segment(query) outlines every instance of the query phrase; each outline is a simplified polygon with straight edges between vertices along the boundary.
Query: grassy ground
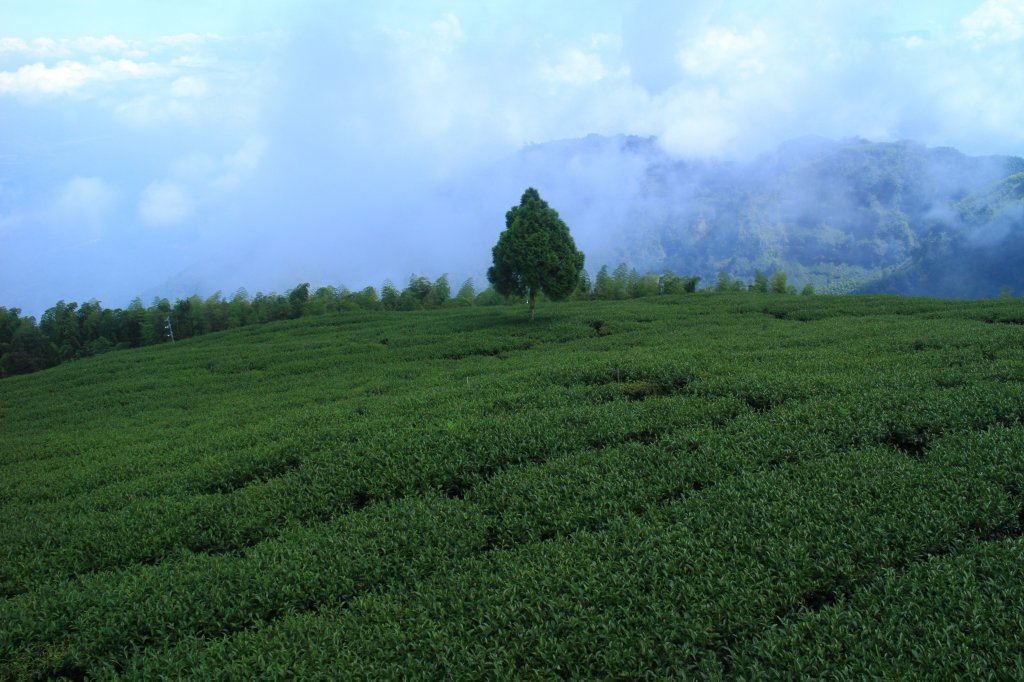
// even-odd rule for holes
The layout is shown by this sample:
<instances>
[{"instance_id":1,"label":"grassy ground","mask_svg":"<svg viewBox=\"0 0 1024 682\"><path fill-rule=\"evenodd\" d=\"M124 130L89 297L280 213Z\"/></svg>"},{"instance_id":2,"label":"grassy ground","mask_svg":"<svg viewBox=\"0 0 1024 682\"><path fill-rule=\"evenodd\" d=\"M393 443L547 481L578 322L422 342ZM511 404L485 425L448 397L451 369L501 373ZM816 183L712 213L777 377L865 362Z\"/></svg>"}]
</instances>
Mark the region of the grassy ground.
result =
<instances>
[{"instance_id":1,"label":"grassy ground","mask_svg":"<svg viewBox=\"0 0 1024 682\"><path fill-rule=\"evenodd\" d=\"M967 677L1024 678L1018 635L1024 628L1024 306L1020 301L946 302L922 299L697 294L630 301L545 304L531 326L520 307L346 314L264 325L80 361L0 384L0 678L130 678L624 678Z\"/></svg>"}]
</instances>

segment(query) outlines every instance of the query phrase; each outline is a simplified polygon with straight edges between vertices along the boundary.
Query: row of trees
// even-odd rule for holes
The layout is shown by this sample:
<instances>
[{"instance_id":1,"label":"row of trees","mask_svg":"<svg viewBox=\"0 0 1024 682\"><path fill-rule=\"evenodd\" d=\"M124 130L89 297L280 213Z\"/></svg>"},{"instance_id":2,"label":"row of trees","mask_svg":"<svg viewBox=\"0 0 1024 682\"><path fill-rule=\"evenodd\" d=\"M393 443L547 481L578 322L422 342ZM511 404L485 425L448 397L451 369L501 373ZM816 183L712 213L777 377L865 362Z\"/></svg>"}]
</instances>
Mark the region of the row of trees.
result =
<instances>
[{"instance_id":1,"label":"row of trees","mask_svg":"<svg viewBox=\"0 0 1024 682\"><path fill-rule=\"evenodd\" d=\"M355 310L417 310L438 308L519 304L527 301L524 296L502 296L492 286L478 292L471 278L453 290L446 274L434 280L415 273L401 289L388 279L379 291L372 286L353 292L344 287L323 286L314 290L304 282L283 295L259 293L251 297L244 288L225 298L219 292L205 299L195 295L172 302L165 298L154 299L147 307L138 297L126 308L109 309L96 300L80 303L60 301L38 319L21 315L20 309L0 307L0 377L37 371L67 361L110 351L168 342L198 335L267 322ZM603 265L594 278L581 269L576 288L569 297L575 300L612 300L696 292L701 278L694 276L680 276L670 272L642 274L622 263L613 269ZM721 274L712 289L718 291L749 290L792 294L792 286L780 292L778 282L785 282L785 274L777 272L766 288L761 286L761 277L749 285Z\"/></svg>"},{"instance_id":2,"label":"row of trees","mask_svg":"<svg viewBox=\"0 0 1024 682\"><path fill-rule=\"evenodd\" d=\"M719 272L715 283L712 288L715 292L732 292L747 291L766 294L787 294L792 295L797 293L795 286L789 284L785 273L781 270L777 270L770 279L762 270L755 270L753 283L747 283L739 279L734 279L724 272ZM815 292L812 284L807 283L800 292L803 295L813 295Z\"/></svg>"},{"instance_id":3,"label":"row of trees","mask_svg":"<svg viewBox=\"0 0 1024 682\"><path fill-rule=\"evenodd\" d=\"M322 287L310 293L310 283L302 283L284 295L258 293L252 300L243 288L226 300L219 292L206 299L195 296L177 300L173 305L166 299L156 299L147 309L137 297L126 309L105 309L95 299L80 305L61 301L45 312L37 325L32 317L21 317L19 309L0 308L0 377L36 371L62 362L122 348L131 348L249 325L353 309L415 310L452 306L491 305L528 301L531 322L538 298L614 299L695 292L701 277L681 277L670 272L643 275L621 263L612 273L604 265L593 282L584 268L584 254L578 250L567 226L534 188L527 188L519 203L506 213L506 227L492 251L493 263L487 274L490 286L478 295L470 278L453 294L446 274L434 281L414 274L403 291L387 280L379 293L371 286L354 293L344 288ZM791 293L783 273L777 272L770 285L765 275L758 270L749 291ZM721 272L714 288L719 291L741 290L742 284Z\"/></svg>"},{"instance_id":4,"label":"row of trees","mask_svg":"<svg viewBox=\"0 0 1024 682\"><path fill-rule=\"evenodd\" d=\"M530 320L534 320L536 300L540 294L557 301L572 297L581 298L618 299L669 293L693 293L700 281L701 277L681 277L669 272L659 276L650 272L644 276L622 264L611 274L606 266L602 267L593 283L583 266L585 257L577 248L567 226L555 210L548 205L534 188L527 188L518 204L506 212L506 226L492 250L493 265L487 272L488 281L499 294L508 297L527 297ZM787 294L796 293L781 270L776 272L770 282L765 273L756 269L753 283L747 285L721 272L714 287L715 291L740 291L745 289L753 292ZM808 284L802 293L813 294L813 288Z\"/></svg>"}]
</instances>

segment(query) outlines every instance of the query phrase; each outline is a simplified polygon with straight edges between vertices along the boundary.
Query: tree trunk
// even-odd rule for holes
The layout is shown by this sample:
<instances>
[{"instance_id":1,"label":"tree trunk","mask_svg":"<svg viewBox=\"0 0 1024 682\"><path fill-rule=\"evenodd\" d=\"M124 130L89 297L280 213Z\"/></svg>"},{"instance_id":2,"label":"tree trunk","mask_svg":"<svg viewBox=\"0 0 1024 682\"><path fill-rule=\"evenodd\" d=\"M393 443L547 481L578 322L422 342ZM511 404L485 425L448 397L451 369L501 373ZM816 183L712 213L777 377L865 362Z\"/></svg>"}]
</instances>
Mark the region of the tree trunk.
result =
<instances>
[{"instance_id":1,"label":"tree trunk","mask_svg":"<svg viewBox=\"0 0 1024 682\"><path fill-rule=\"evenodd\" d=\"M530 321L533 322L535 318L536 292L534 288L530 288L528 300L529 302L529 307Z\"/></svg>"}]
</instances>

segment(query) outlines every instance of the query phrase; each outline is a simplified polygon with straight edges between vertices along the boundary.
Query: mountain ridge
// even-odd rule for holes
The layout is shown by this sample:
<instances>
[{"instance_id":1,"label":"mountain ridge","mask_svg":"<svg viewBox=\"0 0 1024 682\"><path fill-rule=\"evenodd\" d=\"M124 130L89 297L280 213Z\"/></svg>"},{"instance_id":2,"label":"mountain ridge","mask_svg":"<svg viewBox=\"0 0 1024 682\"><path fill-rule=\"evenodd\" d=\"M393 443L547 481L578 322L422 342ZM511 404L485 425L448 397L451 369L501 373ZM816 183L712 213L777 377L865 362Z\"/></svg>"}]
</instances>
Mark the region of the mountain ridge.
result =
<instances>
[{"instance_id":1,"label":"mountain ridge","mask_svg":"<svg viewBox=\"0 0 1024 682\"><path fill-rule=\"evenodd\" d=\"M970 156L950 147L928 147L914 141L874 142L860 138L837 140L810 136L789 140L747 162L675 157L663 151L654 137L592 135L527 146L514 158L515 176L535 179L556 206L596 244L597 263L622 260L643 269L694 273L710 280L719 271L750 279L755 271L785 270L795 282L808 282L825 291L865 291L970 298L994 296L1007 286L1024 289L1024 278L1003 263L1021 254L1022 203L1024 159L1008 155ZM931 268L909 280L895 275L921 269L920 263L935 261L938 242L960 246L975 278L953 277ZM958 267L955 252L946 269ZM1008 281L992 279L997 273Z\"/></svg>"}]
</instances>

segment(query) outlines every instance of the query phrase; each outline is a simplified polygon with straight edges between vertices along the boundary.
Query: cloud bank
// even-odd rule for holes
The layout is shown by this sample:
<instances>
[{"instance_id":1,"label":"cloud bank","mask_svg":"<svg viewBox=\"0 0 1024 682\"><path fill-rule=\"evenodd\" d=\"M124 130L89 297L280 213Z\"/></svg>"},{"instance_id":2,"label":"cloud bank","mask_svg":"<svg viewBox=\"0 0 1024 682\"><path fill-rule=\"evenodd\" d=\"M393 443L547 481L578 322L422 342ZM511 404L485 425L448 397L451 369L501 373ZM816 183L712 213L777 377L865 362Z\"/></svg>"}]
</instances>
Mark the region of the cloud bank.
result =
<instances>
[{"instance_id":1,"label":"cloud bank","mask_svg":"<svg viewBox=\"0 0 1024 682\"><path fill-rule=\"evenodd\" d=\"M350 8L326 2L268 3L249 15L239 5L225 4L231 16L214 16L200 3L183 3L173 24L188 30L167 35L144 23L144 9L111 5L108 17L92 14L77 23L97 30L90 35L68 34L68 11L59 32L41 10L22 9L10 22L24 33L0 36L0 240L0 302L37 314L59 299L101 298L106 305L124 305L132 296L205 294L237 287L281 291L301 281L363 286L416 273L482 275L506 209L518 200L520 178L479 182L501 161L531 143L598 134L656 135L665 151L678 156L752 158L789 138L807 135L895 140L954 146L970 154L1024 153L1024 4L1018 0L937 3L677 2L646 0L589 3L585 9L530 0L513 4L467 2L385 2ZM631 179L609 168L595 185L609 188ZM580 224L584 250L602 248L601 237ZM586 222L584 206L566 210Z\"/></svg>"}]
</instances>

